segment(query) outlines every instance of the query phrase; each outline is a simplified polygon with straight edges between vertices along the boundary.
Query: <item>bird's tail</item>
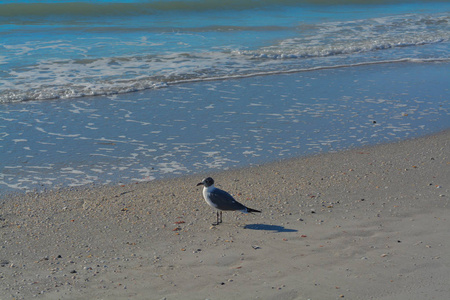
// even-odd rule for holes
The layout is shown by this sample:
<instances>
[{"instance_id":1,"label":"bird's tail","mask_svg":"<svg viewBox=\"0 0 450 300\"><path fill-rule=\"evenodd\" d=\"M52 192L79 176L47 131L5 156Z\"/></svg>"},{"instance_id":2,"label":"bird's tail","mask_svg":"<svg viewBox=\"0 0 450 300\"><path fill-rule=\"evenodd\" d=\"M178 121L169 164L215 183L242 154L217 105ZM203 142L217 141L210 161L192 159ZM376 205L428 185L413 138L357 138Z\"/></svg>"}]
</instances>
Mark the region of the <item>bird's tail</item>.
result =
<instances>
[{"instance_id":1,"label":"bird's tail","mask_svg":"<svg viewBox=\"0 0 450 300\"><path fill-rule=\"evenodd\" d=\"M253 212L260 213L262 212L260 210L250 209L252 208L247 208L247 212L250 213L255 213Z\"/></svg>"}]
</instances>

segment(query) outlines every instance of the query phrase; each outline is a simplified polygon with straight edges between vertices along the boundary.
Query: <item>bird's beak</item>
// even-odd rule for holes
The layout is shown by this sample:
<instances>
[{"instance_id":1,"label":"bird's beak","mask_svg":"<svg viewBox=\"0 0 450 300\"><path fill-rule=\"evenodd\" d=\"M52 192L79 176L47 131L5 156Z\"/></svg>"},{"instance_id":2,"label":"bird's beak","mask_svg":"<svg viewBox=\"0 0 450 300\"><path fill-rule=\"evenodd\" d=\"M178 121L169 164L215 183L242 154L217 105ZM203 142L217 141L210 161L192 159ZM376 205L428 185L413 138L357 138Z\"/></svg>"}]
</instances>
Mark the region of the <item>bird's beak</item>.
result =
<instances>
[{"instance_id":1,"label":"bird's beak","mask_svg":"<svg viewBox=\"0 0 450 300\"><path fill-rule=\"evenodd\" d=\"M203 182L201 182L196 185L196 186L203 185Z\"/></svg>"}]
</instances>

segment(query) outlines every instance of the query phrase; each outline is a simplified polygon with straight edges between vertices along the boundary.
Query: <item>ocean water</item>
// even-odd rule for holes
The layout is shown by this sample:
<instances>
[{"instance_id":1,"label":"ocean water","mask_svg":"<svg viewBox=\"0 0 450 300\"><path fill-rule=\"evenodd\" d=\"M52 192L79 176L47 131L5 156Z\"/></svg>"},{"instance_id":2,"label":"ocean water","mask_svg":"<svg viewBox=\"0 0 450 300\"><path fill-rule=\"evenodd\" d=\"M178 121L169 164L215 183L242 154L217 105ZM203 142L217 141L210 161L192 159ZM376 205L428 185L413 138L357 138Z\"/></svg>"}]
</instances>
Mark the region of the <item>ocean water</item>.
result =
<instances>
[{"instance_id":1,"label":"ocean water","mask_svg":"<svg viewBox=\"0 0 450 300\"><path fill-rule=\"evenodd\" d=\"M356 1L297 0L229 1L207 0L151 1L4 1L0 1L0 193L96 183L114 183L151 180L157 178L261 163L287 157L311 154L429 134L449 127L450 1Z\"/></svg>"},{"instance_id":2,"label":"ocean water","mask_svg":"<svg viewBox=\"0 0 450 300\"><path fill-rule=\"evenodd\" d=\"M81 1L49 1L1 0L0 5L0 103L34 100L65 99L93 95L109 95L165 86L171 83L238 76L247 76L335 66L391 61L411 61L448 60L450 32L450 2L414 1L363 1L337 1L343 5L335 5L336 1L308 0L265 0L261 1L239 0L221 1L217 0Z\"/></svg>"}]
</instances>

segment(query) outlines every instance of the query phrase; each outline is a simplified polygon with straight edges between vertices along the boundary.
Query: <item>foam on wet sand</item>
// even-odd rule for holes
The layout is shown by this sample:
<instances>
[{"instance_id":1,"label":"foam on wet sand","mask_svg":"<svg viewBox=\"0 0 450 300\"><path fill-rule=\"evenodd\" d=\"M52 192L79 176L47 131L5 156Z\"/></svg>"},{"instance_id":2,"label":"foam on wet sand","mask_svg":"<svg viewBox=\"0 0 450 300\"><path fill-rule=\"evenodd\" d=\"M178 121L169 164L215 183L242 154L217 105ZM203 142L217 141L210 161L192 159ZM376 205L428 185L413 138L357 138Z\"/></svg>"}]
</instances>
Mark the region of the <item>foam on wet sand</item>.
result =
<instances>
[{"instance_id":1,"label":"foam on wet sand","mask_svg":"<svg viewBox=\"0 0 450 300\"><path fill-rule=\"evenodd\" d=\"M113 299L129 298L140 299L257 299L442 299L448 296L448 287L450 234L448 228L450 185L450 130L432 136L395 143L297 159L236 170L119 186L105 186L63 189L45 192L3 196L0 203L1 234L0 269L0 294L6 298L28 299L34 296L47 299ZM215 214L201 197L201 190L194 185L206 175L211 175L219 187L227 190L246 206L262 208L262 214L225 213L223 225L211 227Z\"/></svg>"},{"instance_id":2,"label":"foam on wet sand","mask_svg":"<svg viewBox=\"0 0 450 300\"><path fill-rule=\"evenodd\" d=\"M0 195L13 191L29 191L68 186L79 186L87 184L113 184L152 180L266 163L275 160L335 151L422 136L450 128L450 98L446 80L450 64L386 64L229 80L174 85L164 89L104 97L34 102L6 105L0 111Z\"/></svg>"}]
</instances>

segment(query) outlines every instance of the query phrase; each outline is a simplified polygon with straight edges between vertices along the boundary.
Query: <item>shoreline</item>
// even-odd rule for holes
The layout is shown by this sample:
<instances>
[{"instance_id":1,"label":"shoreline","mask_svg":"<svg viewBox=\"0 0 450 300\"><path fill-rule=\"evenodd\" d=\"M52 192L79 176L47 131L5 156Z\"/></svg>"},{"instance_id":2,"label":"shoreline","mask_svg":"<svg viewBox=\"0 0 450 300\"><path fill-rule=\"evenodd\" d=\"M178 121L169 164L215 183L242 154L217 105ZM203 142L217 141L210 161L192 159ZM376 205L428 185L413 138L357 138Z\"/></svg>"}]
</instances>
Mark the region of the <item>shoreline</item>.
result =
<instances>
[{"instance_id":1,"label":"shoreline","mask_svg":"<svg viewBox=\"0 0 450 300\"><path fill-rule=\"evenodd\" d=\"M0 204L0 231L3 242L0 260L0 290L3 298L81 299L88 296L93 299L123 299L131 297L138 299L220 299L232 297L236 299L396 299L443 298L447 293L446 275L449 271L450 259L446 253L450 243L448 229L450 161L450 130L424 137L307 157L212 173L217 186L229 192L245 205L263 211L257 215L226 212L223 216L224 223L215 227L211 225L216 215L201 197L201 189L195 186L205 175L194 175L119 186L101 186L66 189L2 197Z\"/></svg>"},{"instance_id":2,"label":"shoreline","mask_svg":"<svg viewBox=\"0 0 450 300\"><path fill-rule=\"evenodd\" d=\"M347 68L199 83L188 83L157 90L120 95L68 101L40 102L9 106L7 111L2 112L3 130L0 136L4 151L0 167L0 194L15 190L32 191L58 187L150 181L156 179L194 174L207 170L219 170L257 165L279 160L400 140L424 135L450 128L449 107L445 78L447 64L419 64L404 63L395 65L365 66Z\"/></svg>"},{"instance_id":3,"label":"shoreline","mask_svg":"<svg viewBox=\"0 0 450 300\"><path fill-rule=\"evenodd\" d=\"M88 183L84 185L70 186L56 186L53 188L44 187L44 190L15 190L8 193L0 194L0 201L4 198L19 198L25 195L30 194L38 195L41 194L59 192L82 192L82 193L101 188L110 188L132 186L151 183L155 183L173 180L188 180L193 177L197 178L217 175L221 176L222 173L235 172L239 172L254 168L264 167L268 167L272 165L283 164L288 164L292 161L296 161L305 159L314 158L318 159L323 156L332 155L340 153L344 153L354 151L364 151L364 149L393 145L400 143L422 139L437 137L445 134L450 131L450 128L420 136L409 137L399 140L388 141L375 144L352 146L346 149L340 149L327 152L314 153L293 157L284 158L282 157L269 162L264 162L250 165L229 167L223 170L213 170L209 172L198 172L194 174L185 174L179 175L175 174L170 177L158 178L147 181L137 181L122 183L108 183L104 184L98 183Z\"/></svg>"}]
</instances>

